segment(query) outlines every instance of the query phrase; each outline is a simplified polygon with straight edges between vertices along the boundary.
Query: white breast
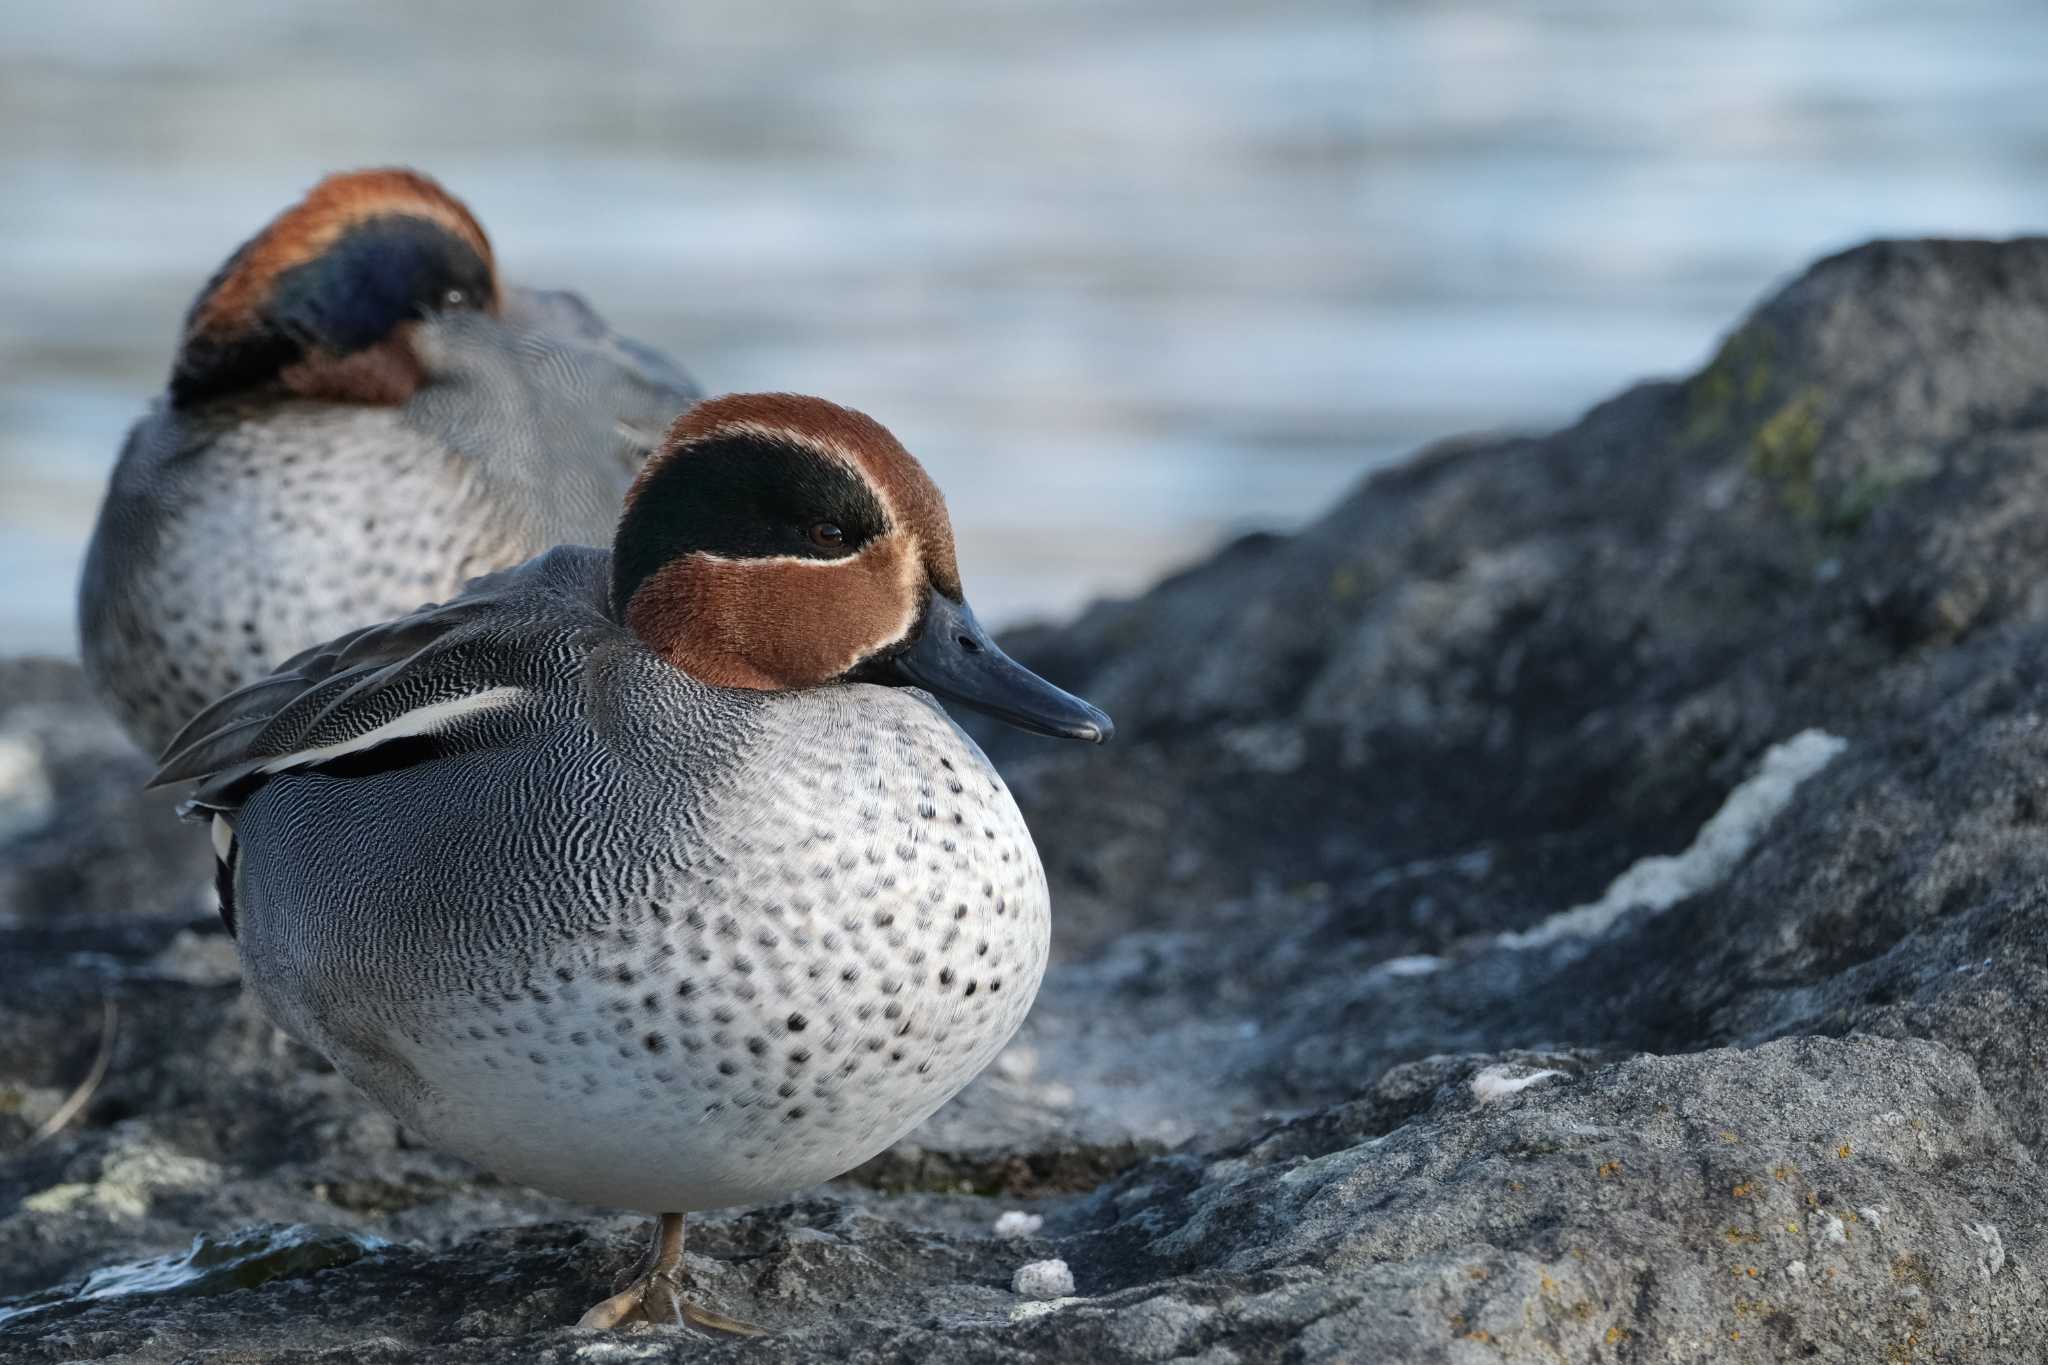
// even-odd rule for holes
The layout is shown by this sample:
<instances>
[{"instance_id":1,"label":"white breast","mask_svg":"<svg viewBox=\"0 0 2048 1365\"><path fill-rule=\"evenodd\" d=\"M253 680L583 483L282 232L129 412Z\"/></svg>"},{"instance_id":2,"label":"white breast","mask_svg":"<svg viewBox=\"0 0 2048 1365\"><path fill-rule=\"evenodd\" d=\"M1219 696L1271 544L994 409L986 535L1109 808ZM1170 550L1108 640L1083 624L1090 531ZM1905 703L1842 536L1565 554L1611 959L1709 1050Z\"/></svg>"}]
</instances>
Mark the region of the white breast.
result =
<instances>
[{"instance_id":1,"label":"white breast","mask_svg":"<svg viewBox=\"0 0 2048 1365\"><path fill-rule=\"evenodd\" d=\"M981 1071L1016 1031L1037 992L1046 957L1050 910L1043 871L1014 800L976 749L934 709L903 693L841 687L789 708L696 826L673 825L630 866L599 878L578 867L562 887L604 886L609 904L562 907L585 928L533 951L515 944L489 970L492 989L416 999L401 1021L356 1029L377 1045L364 1049L335 1029L326 1046L356 1052L335 1061L383 1098L433 1140L508 1178L589 1202L652 1211L682 1211L777 1197L844 1172L901 1138ZM417 1087L391 1080L394 1056L420 1080Z\"/></svg>"}]
</instances>

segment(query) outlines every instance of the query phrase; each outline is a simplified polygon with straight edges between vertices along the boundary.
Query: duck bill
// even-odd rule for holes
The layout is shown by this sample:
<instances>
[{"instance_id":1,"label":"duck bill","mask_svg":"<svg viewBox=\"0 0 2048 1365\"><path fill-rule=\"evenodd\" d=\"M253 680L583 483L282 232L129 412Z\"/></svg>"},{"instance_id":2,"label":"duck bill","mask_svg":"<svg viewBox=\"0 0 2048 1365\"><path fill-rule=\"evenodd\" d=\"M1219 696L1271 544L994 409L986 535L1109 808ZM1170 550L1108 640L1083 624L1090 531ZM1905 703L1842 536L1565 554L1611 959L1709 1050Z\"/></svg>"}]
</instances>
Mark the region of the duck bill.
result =
<instances>
[{"instance_id":1,"label":"duck bill","mask_svg":"<svg viewBox=\"0 0 2048 1365\"><path fill-rule=\"evenodd\" d=\"M918 686L943 699L979 710L1021 729L1046 736L1105 743L1114 735L1114 724L1106 713L1044 680L1007 656L995 643L968 607L934 591L930 596L922 631L916 641L884 665L889 681Z\"/></svg>"}]
</instances>

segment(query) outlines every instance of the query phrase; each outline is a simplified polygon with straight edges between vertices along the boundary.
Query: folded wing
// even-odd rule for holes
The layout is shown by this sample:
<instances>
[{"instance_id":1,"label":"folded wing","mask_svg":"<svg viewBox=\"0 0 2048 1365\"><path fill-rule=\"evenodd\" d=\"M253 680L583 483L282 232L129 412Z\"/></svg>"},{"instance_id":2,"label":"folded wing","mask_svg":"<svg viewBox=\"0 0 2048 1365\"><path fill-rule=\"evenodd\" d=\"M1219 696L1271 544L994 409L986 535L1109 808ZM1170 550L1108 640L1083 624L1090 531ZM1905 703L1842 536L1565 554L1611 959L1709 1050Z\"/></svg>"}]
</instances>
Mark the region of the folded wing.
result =
<instances>
[{"instance_id":1,"label":"folded wing","mask_svg":"<svg viewBox=\"0 0 2048 1365\"><path fill-rule=\"evenodd\" d=\"M221 698L192 719L166 749L151 785L194 784L185 812L196 818L234 812L272 777L288 771L326 769L402 740L418 741L407 752L412 762L490 745L511 726L469 724L480 716L532 707L554 678L560 685L563 658L616 628L603 613L607 555L586 547L562 547L516 568L475 580L460 597L339 638L289 659L269 676Z\"/></svg>"}]
</instances>

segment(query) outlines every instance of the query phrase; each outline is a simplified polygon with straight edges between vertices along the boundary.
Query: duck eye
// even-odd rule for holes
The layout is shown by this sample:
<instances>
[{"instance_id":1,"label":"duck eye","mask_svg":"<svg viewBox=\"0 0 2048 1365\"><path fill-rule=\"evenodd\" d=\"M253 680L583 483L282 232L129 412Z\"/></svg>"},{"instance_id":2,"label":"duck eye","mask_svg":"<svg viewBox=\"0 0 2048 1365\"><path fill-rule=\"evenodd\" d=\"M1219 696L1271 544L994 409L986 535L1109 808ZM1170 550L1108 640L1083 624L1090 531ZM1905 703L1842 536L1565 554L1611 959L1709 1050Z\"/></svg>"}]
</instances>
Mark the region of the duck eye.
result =
<instances>
[{"instance_id":1,"label":"duck eye","mask_svg":"<svg viewBox=\"0 0 2048 1365\"><path fill-rule=\"evenodd\" d=\"M812 525L809 530L809 539L814 545L824 549L839 549L844 547L845 537L844 531L838 524L827 521L820 521Z\"/></svg>"},{"instance_id":2,"label":"duck eye","mask_svg":"<svg viewBox=\"0 0 2048 1365\"><path fill-rule=\"evenodd\" d=\"M442 300L443 306L450 309L459 308L467 305L469 298L468 292L460 288L450 288L443 293Z\"/></svg>"}]
</instances>

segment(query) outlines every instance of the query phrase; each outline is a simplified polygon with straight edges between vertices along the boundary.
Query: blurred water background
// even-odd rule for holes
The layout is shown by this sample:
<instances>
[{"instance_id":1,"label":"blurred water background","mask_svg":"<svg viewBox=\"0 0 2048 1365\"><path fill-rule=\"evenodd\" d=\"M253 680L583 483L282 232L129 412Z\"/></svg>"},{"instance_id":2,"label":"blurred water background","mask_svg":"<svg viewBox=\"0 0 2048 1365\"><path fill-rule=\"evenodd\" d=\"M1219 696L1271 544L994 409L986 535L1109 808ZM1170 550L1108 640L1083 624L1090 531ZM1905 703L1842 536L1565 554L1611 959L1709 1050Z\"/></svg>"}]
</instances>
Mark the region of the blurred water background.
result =
<instances>
[{"instance_id":1,"label":"blurred water background","mask_svg":"<svg viewBox=\"0 0 2048 1365\"><path fill-rule=\"evenodd\" d=\"M161 384L181 309L226 252L328 169L403 161L433 172L479 213L510 279L579 288L621 328L671 349L711 388L811 390L872 411L931 466L953 505L970 590L991 619L1065 614L1094 594L1130 592L1238 530L1296 524L1371 467L1462 429L1553 425L1633 378L1692 367L1743 305L1816 254L1877 234L2007 235L2048 223L2048 8L2033 0L1350 0L869 0L865 3L497 0L489 5L16 1L0 16L0 649L71 652L72 586L103 478L126 425Z\"/></svg>"}]
</instances>

